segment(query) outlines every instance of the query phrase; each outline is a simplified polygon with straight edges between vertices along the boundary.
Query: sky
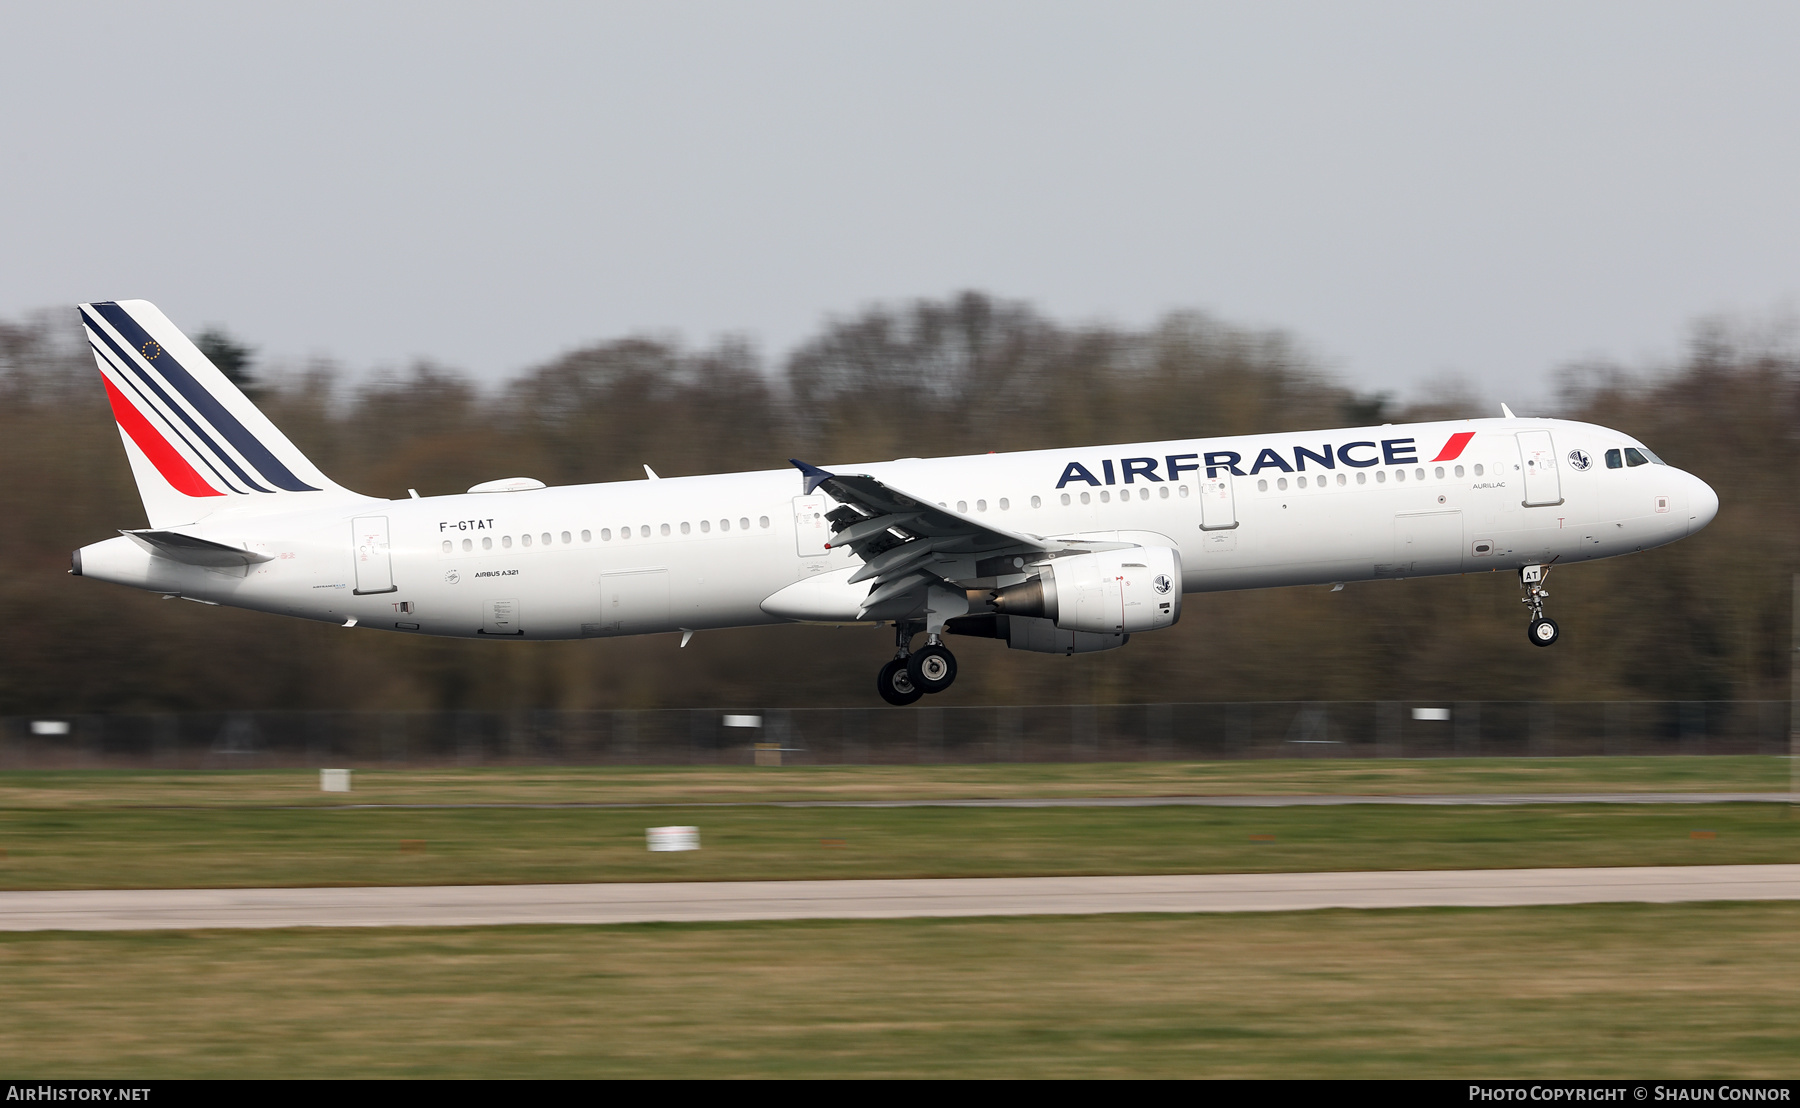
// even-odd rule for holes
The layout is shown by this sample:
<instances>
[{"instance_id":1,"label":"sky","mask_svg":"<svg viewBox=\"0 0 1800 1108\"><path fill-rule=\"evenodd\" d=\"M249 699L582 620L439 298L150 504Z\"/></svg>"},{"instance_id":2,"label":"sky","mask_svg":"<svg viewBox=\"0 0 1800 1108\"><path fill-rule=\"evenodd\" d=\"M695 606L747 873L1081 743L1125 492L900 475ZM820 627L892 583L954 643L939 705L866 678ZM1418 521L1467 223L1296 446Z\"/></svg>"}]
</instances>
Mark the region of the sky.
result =
<instances>
[{"instance_id":1,"label":"sky","mask_svg":"<svg viewBox=\"0 0 1800 1108\"><path fill-rule=\"evenodd\" d=\"M1496 398L1544 397L1556 366L1599 356L1639 365L1676 357L1697 318L1791 313L1800 291L1800 6L1789 3L1143 3L990 2L324 3L20 3L0 8L0 318L97 299L149 298L189 331L221 324L275 364L327 357L364 372L427 359L496 382L579 346L631 334L675 335L694 345L744 335L775 361L825 323L870 305L982 289L1073 324L1147 325L1169 310L1198 309L1240 325L1284 329L1357 388L1412 393L1453 376Z\"/></svg>"}]
</instances>

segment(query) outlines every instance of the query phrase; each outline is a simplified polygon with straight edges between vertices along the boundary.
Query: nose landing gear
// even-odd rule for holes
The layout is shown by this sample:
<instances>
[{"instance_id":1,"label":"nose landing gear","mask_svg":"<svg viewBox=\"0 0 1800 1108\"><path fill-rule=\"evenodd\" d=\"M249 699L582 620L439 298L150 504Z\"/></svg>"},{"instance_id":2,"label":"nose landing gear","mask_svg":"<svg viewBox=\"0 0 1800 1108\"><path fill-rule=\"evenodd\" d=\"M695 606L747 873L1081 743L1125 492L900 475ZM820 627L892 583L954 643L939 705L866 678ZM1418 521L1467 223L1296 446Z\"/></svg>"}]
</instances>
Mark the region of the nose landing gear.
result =
<instances>
[{"instance_id":1,"label":"nose landing gear","mask_svg":"<svg viewBox=\"0 0 1800 1108\"><path fill-rule=\"evenodd\" d=\"M1549 595L1543 586L1551 567L1547 565L1528 565L1520 569L1520 580L1527 593L1520 601L1527 605L1531 616L1527 631L1529 640L1534 646L1545 647L1553 645L1560 638L1560 630L1555 621L1544 616L1544 599Z\"/></svg>"},{"instance_id":2,"label":"nose landing gear","mask_svg":"<svg viewBox=\"0 0 1800 1108\"><path fill-rule=\"evenodd\" d=\"M957 665L953 654L943 646L940 637L935 634L928 635L927 645L917 652L910 651L911 637L922 629L918 623L897 621L895 625L896 635L896 655L879 672L877 680L878 691L886 702L899 706L912 704L928 693L939 693L950 687L956 677Z\"/></svg>"}]
</instances>

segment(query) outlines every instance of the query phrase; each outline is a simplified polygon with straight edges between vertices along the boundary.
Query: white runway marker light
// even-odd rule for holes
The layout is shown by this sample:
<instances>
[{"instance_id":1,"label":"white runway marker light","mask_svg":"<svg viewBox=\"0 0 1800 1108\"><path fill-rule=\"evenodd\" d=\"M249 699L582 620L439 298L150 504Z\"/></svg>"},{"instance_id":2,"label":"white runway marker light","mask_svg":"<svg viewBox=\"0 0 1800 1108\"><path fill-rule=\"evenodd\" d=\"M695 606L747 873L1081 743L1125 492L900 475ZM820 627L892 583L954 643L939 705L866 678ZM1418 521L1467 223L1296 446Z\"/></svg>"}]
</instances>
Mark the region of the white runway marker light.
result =
<instances>
[{"instance_id":1,"label":"white runway marker light","mask_svg":"<svg viewBox=\"0 0 1800 1108\"><path fill-rule=\"evenodd\" d=\"M1414 708L1412 714L1413 719L1417 721L1449 721L1451 717L1451 709L1442 707L1424 707L1422 708Z\"/></svg>"},{"instance_id":2,"label":"white runway marker light","mask_svg":"<svg viewBox=\"0 0 1800 1108\"><path fill-rule=\"evenodd\" d=\"M351 770L343 768L320 769L320 790L326 792L340 792L347 793L351 791Z\"/></svg>"},{"instance_id":3,"label":"white runway marker light","mask_svg":"<svg viewBox=\"0 0 1800 1108\"><path fill-rule=\"evenodd\" d=\"M31 733L35 735L68 735L71 727L67 721L57 720L34 720L31 724Z\"/></svg>"},{"instance_id":4,"label":"white runway marker light","mask_svg":"<svg viewBox=\"0 0 1800 1108\"><path fill-rule=\"evenodd\" d=\"M699 837L698 828L694 826L667 826L647 828L647 847L650 852L699 850Z\"/></svg>"}]
</instances>

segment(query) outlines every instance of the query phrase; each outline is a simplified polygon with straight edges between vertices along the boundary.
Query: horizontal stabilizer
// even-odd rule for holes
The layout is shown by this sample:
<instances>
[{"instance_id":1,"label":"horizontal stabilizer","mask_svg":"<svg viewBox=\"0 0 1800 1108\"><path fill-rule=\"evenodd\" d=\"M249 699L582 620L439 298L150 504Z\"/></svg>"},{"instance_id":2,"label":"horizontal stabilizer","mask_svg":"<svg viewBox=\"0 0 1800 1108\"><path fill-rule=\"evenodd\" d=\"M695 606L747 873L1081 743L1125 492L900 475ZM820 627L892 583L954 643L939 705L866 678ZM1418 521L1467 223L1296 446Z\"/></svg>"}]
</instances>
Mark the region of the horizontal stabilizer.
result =
<instances>
[{"instance_id":1,"label":"horizontal stabilizer","mask_svg":"<svg viewBox=\"0 0 1800 1108\"><path fill-rule=\"evenodd\" d=\"M190 565L209 568L237 568L272 560L273 555L250 550L169 530L140 529L120 532L153 555Z\"/></svg>"}]
</instances>

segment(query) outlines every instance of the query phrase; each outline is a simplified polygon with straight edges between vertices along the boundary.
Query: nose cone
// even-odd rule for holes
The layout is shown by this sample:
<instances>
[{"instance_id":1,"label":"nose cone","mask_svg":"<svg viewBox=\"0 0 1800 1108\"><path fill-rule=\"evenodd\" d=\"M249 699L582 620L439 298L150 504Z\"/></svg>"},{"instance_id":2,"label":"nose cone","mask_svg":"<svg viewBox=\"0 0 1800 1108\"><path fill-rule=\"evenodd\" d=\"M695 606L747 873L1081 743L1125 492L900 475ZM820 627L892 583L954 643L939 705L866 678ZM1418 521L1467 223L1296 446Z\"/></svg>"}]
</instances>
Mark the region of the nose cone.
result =
<instances>
[{"instance_id":1,"label":"nose cone","mask_svg":"<svg viewBox=\"0 0 1800 1108\"><path fill-rule=\"evenodd\" d=\"M1688 499L1689 505L1688 534L1693 535L1711 523L1716 516L1719 508L1719 500L1715 491L1706 483L1697 477L1689 475L1691 486Z\"/></svg>"}]
</instances>

